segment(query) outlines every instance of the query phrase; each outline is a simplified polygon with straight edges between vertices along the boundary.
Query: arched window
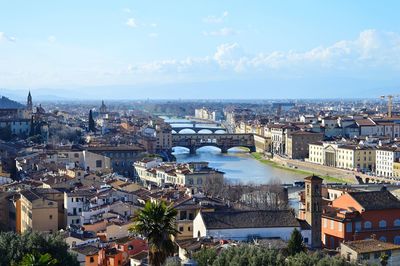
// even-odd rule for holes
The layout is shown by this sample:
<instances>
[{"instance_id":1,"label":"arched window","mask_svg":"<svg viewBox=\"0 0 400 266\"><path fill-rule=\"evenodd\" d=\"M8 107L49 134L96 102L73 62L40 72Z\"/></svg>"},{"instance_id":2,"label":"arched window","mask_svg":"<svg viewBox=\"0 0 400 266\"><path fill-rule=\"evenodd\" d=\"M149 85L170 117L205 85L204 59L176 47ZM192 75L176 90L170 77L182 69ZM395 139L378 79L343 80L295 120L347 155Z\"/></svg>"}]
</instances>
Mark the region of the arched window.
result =
<instances>
[{"instance_id":1,"label":"arched window","mask_svg":"<svg viewBox=\"0 0 400 266\"><path fill-rule=\"evenodd\" d=\"M372 227L372 223L369 221L365 221L364 224L364 228L367 229L371 229Z\"/></svg>"},{"instance_id":2,"label":"arched window","mask_svg":"<svg viewBox=\"0 0 400 266\"><path fill-rule=\"evenodd\" d=\"M386 221L385 220L381 220L379 223L379 227L381 228L385 228L387 225Z\"/></svg>"},{"instance_id":3,"label":"arched window","mask_svg":"<svg viewBox=\"0 0 400 266\"><path fill-rule=\"evenodd\" d=\"M385 236L382 236L378 239L383 242L387 242L387 240Z\"/></svg>"},{"instance_id":4,"label":"arched window","mask_svg":"<svg viewBox=\"0 0 400 266\"><path fill-rule=\"evenodd\" d=\"M396 227L400 227L400 219L396 219L394 222L394 226Z\"/></svg>"},{"instance_id":5,"label":"arched window","mask_svg":"<svg viewBox=\"0 0 400 266\"><path fill-rule=\"evenodd\" d=\"M394 239L394 244L400 244L400 236L395 236Z\"/></svg>"}]
</instances>

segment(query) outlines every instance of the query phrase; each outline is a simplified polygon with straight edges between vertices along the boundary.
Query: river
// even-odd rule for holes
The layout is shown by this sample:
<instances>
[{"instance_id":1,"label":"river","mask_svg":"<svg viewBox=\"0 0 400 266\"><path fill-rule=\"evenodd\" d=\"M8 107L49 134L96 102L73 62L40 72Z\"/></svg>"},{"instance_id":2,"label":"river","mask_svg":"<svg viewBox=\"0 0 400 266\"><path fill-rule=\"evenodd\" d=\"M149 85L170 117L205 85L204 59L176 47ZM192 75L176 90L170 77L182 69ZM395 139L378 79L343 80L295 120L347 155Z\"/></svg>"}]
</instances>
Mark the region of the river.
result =
<instances>
[{"instance_id":1,"label":"river","mask_svg":"<svg viewBox=\"0 0 400 266\"><path fill-rule=\"evenodd\" d=\"M299 174L270 166L262 163L253 158L247 151L239 148L232 148L226 154L222 154L218 148L214 147L204 147L197 150L195 154L190 154L188 149L180 147L174 147L174 154L178 162L195 162L202 161L209 162L209 166L224 172L226 179L233 183L254 184L265 184L272 183L291 184L295 181L303 180L304 176ZM298 194L299 188L295 187L289 188L289 205L298 211ZM176 126L182 126L187 125L188 120L180 119L167 119L166 122ZM207 124L206 127L218 127L216 124ZM181 133L194 133L190 130L182 130Z\"/></svg>"},{"instance_id":2,"label":"river","mask_svg":"<svg viewBox=\"0 0 400 266\"><path fill-rule=\"evenodd\" d=\"M284 184L292 183L297 180L301 180L305 177L296 173L276 168L269 165L263 164L256 160L247 152L239 148L231 148L228 153L222 154L218 148L214 147L204 147L197 150L196 154L190 154L188 149L180 147L174 147L174 154L178 162L202 161L209 162L209 166L224 172L226 179L232 182L239 183L266 184L272 182L278 182ZM174 126L188 126L188 124L182 124L190 120L180 119L168 119L164 120ZM190 130L182 130L181 133L194 133ZM208 124L205 126L218 128L218 125Z\"/></svg>"}]
</instances>

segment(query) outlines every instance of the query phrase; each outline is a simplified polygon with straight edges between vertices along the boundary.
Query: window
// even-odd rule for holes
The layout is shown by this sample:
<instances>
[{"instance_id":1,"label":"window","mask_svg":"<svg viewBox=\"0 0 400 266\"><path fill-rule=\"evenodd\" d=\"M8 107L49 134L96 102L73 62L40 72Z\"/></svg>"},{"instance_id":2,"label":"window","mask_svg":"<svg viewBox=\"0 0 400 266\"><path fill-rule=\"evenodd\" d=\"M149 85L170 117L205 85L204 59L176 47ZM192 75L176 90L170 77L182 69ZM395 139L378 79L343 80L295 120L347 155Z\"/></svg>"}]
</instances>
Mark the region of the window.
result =
<instances>
[{"instance_id":1,"label":"window","mask_svg":"<svg viewBox=\"0 0 400 266\"><path fill-rule=\"evenodd\" d=\"M387 242L387 240L385 236L382 236L378 239L383 242Z\"/></svg>"},{"instance_id":2,"label":"window","mask_svg":"<svg viewBox=\"0 0 400 266\"><path fill-rule=\"evenodd\" d=\"M102 161L100 160L96 160L96 168L101 168L102 166Z\"/></svg>"},{"instance_id":3,"label":"window","mask_svg":"<svg viewBox=\"0 0 400 266\"><path fill-rule=\"evenodd\" d=\"M51 215L49 215L49 219L52 220L53 218L53 216Z\"/></svg>"},{"instance_id":4,"label":"window","mask_svg":"<svg viewBox=\"0 0 400 266\"><path fill-rule=\"evenodd\" d=\"M370 254L368 253L364 253L366 254L362 254L362 259L365 260L369 260L370 258Z\"/></svg>"},{"instance_id":5,"label":"window","mask_svg":"<svg viewBox=\"0 0 400 266\"><path fill-rule=\"evenodd\" d=\"M334 220L331 220L330 223L330 229L332 229L333 231L334 227Z\"/></svg>"},{"instance_id":6,"label":"window","mask_svg":"<svg viewBox=\"0 0 400 266\"><path fill-rule=\"evenodd\" d=\"M188 229L189 233L191 231L191 227L189 225Z\"/></svg>"},{"instance_id":7,"label":"window","mask_svg":"<svg viewBox=\"0 0 400 266\"><path fill-rule=\"evenodd\" d=\"M308 238L304 238L304 243L308 243L309 239Z\"/></svg>"},{"instance_id":8,"label":"window","mask_svg":"<svg viewBox=\"0 0 400 266\"><path fill-rule=\"evenodd\" d=\"M400 236L395 236L394 240L394 244L400 244Z\"/></svg>"},{"instance_id":9,"label":"window","mask_svg":"<svg viewBox=\"0 0 400 266\"><path fill-rule=\"evenodd\" d=\"M361 222L356 222L355 225L355 231L357 232L361 231Z\"/></svg>"},{"instance_id":10,"label":"window","mask_svg":"<svg viewBox=\"0 0 400 266\"><path fill-rule=\"evenodd\" d=\"M186 220L187 214L187 212L185 211L181 211L180 214L180 220Z\"/></svg>"},{"instance_id":11,"label":"window","mask_svg":"<svg viewBox=\"0 0 400 266\"><path fill-rule=\"evenodd\" d=\"M400 227L400 219L396 219L394 222L394 226L396 227Z\"/></svg>"},{"instance_id":12,"label":"window","mask_svg":"<svg viewBox=\"0 0 400 266\"><path fill-rule=\"evenodd\" d=\"M184 230L183 226L180 226L179 229L180 232L183 232Z\"/></svg>"},{"instance_id":13,"label":"window","mask_svg":"<svg viewBox=\"0 0 400 266\"><path fill-rule=\"evenodd\" d=\"M324 228L327 228L327 219L323 219L323 224Z\"/></svg>"},{"instance_id":14,"label":"window","mask_svg":"<svg viewBox=\"0 0 400 266\"><path fill-rule=\"evenodd\" d=\"M374 254L374 258L377 259L379 259L381 254L379 253L381 252L375 252Z\"/></svg>"},{"instance_id":15,"label":"window","mask_svg":"<svg viewBox=\"0 0 400 266\"><path fill-rule=\"evenodd\" d=\"M352 223L350 222L351 223L346 223L346 232L352 232Z\"/></svg>"},{"instance_id":16,"label":"window","mask_svg":"<svg viewBox=\"0 0 400 266\"><path fill-rule=\"evenodd\" d=\"M385 228L387 224L385 220L381 220L379 223L379 227L381 228Z\"/></svg>"},{"instance_id":17,"label":"window","mask_svg":"<svg viewBox=\"0 0 400 266\"><path fill-rule=\"evenodd\" d=\"M90 263L94 263L94 258L92 257L90 257Z\"/></svg>"},{"instance_id":18,"label":"window","mask_svg":"<svg viewBox=\"0 0 400 266\"><path fill-rule=\"evenodd\" d=\"M367 229L371 229L372 227L372 223L369 221L365 221L364 224L364 228Z\"/></svg>"}]
</instances>

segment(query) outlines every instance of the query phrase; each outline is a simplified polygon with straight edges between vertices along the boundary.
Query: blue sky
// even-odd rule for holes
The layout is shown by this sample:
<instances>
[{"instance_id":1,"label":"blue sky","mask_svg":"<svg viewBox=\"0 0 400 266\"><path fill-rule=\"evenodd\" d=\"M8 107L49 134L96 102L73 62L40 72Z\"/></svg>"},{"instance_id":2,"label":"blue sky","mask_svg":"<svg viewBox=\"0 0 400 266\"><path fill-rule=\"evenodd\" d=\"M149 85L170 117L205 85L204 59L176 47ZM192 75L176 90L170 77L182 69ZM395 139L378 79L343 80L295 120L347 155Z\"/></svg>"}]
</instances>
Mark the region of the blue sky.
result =
<instances>
[{"instance_id":1,"label":"blue sky","mask_svg":"<svg viewBox=\"0 0 400 266\"><path fill-rule=\"evenodd\" d=\"M91 90L103 91L105 95L109 89L131 92L131 98L195 98L203 95L197 91L203 89L208 93L202 98L271 98L356 97L365 92L370 97L395 91L400 85L400 22L398 14L400 1L385 1L384 5L376 1L220 1L213 0L172 1L36 1L0 0L0 87L10 90L45 89L53 93L77 90L87 90L87 97L93 96Z\"/></svg>"}]
</instances>

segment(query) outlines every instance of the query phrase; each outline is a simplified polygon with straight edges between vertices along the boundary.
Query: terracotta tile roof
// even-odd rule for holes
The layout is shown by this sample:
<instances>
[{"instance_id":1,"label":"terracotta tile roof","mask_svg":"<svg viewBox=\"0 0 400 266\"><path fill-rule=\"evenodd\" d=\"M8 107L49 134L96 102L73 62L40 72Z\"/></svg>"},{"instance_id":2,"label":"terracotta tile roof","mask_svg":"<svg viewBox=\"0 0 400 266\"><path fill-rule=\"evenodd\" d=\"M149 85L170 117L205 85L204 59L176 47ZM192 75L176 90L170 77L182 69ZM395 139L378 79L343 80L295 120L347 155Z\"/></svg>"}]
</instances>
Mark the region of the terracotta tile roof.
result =
<instances>
[{"instance_id":1,"label":"terracotta tile roof","mask_svg":"<svg viewBox=\"0 0 400 266\"><path fill-rule=\"evenodd\" d=\"M400 245L396 245L391 243L384 242L373 239L366 239L368 240L363 240L351 241L343 243L343 244L347 246L353 250L359 253L367 253L378 252L383 251L400 249Z\"/></svg>"},{"instance_id":2,"label":"terracotta tile roof","mask_svg":"<svg viewBox=\"0 0 400 266\"><path fill-rule=\"evenodd\" d=\"M257 211L244 211L222 212L204 212L201 214L207 229L223 229L246 228L257 228L280 227L299 227L300 224L291 211L287 210L261 211L259 210Z\"/></svg>"},{"instance_id":3,"label":"terracotta tile roof","mask_svg":"<svg viewBox=\"0 0 400 266\"><path fill-rule=\"evenodd\" d=\"M377 191L359 192L348 192L348 194L362 206L366 210L372 210L395 209L400 209L400 202L393 194L386 190L381 191Z\"/></svg>"}]
</instances>

